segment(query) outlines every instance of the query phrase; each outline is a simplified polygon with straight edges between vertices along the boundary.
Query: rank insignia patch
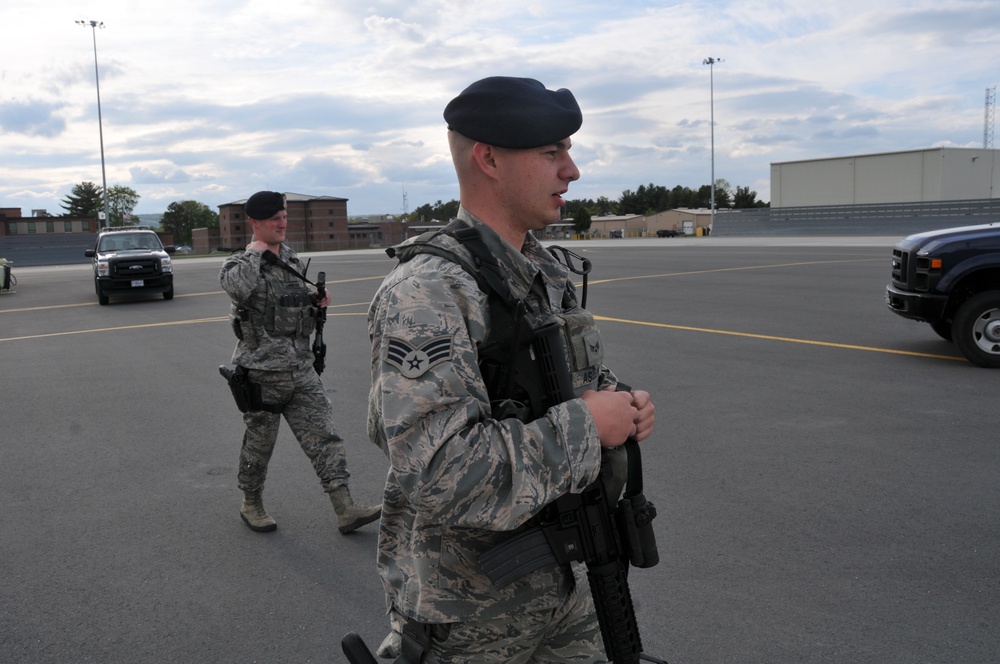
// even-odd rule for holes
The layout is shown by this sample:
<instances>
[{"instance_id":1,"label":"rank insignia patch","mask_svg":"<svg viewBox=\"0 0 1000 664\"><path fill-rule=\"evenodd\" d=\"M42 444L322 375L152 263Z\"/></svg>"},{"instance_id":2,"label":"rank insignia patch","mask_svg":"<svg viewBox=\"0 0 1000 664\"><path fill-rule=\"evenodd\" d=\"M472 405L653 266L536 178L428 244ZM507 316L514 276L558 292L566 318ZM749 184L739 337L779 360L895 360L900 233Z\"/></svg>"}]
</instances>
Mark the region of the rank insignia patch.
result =
<instances>
[{"instance_id":1,"label":"rank insignia patch","mask_svg":"<svg viewBox=\"0 0 1000 664\"><path fill-rule=\"evenodd\" d=\"M399 369L403 376L409 378L417 378L434 366L451 359L452 353L452 340L450 336L439 336L431 339L416 347L403 340L391 337L388 343L386 362Z\"/></svg>"}]
</instances>

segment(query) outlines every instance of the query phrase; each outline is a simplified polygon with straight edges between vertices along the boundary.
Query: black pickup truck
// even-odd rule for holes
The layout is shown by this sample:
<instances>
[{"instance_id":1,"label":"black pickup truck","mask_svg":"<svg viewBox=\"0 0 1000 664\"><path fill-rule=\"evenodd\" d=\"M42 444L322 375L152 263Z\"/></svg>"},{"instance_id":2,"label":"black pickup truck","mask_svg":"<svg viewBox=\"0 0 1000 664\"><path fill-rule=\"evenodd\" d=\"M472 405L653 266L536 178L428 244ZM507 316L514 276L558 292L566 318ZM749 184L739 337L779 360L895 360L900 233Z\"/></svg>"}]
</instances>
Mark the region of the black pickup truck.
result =
<instances>
[{"instance_id":1,"label":"black pickup truck","mask_svg":"<svg viewBox=\"0 0 1000 664\"><path fill-rule=\"evenodd\" d=\"M898 242L893 248L891 282L886 286L885 301L890 310L903 317L928 323L939 336L954 343L967 359L981 367L1000 368L1000 222L980 225L950 228L911 235Z\"/></svg>"},{"instance_id":2,"label":"black pickup truck","mask_svg":"<svg viewBox=\"0 0 1000 664\"><path fill-rule=\"evenodd\" d=\"M176 250L172 245L164 247L155 232L146 227L119 227L103 231L99 234L94 249L85 250L85 256L92 259L95 291L100 305L108 305L111 296L128 295L138 293L160 293L166 301L174 297L172 253Z\"/></svg>"}]
</instances>

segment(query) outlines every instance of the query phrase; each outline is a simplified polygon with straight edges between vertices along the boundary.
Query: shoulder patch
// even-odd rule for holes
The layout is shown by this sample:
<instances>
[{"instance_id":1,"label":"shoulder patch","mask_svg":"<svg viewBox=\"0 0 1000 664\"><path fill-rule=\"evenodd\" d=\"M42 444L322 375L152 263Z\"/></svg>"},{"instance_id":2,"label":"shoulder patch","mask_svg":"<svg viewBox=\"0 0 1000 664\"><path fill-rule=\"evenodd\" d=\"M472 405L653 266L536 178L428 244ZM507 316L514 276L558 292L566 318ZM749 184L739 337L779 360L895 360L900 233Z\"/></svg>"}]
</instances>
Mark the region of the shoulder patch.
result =
<instances>
[{"instance_id":1,"label":"shoulder patch","mask_svg":"<svg viewBox=\"0 0 1000 664\"><path fill-rule=\"evenodd\" d=\"M405 378L416 378L424 374L431 368L452 358L452 337L445 335L432 338L417 347L402 339L390 337L387 346L387 353L385 361L399 370Z\"/></svg>"}]
</instances>

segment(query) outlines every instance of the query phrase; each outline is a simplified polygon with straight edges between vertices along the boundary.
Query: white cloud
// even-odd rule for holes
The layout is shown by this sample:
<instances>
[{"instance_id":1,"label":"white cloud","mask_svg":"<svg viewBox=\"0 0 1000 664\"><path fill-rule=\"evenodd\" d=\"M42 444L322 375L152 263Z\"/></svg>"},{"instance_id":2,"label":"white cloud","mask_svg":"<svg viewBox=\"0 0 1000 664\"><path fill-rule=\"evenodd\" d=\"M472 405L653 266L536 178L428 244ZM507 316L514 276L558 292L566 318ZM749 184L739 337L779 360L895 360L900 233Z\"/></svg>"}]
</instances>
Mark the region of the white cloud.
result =
<instances>
[{"instance_id":1,"label":"white cloud","mask_svg":"<svg viewBox=\"0 0 1000 664\"><path fill-rule=\"evenodd\" d=\"M992 0L850 0L821 4L784 0L719 0L703 2L556 0L372 0L365 2L223 0L128 3L95 0L82 11L78 2L7 0L0 9L6 32L0 47L0 206L60 210L59 202L79 181L101 182L92 30L73 21L96 18L107 26L96 32L108 183L130 185L142 195L138 212L161 212L171 201L194 199L215 207L263 188L346 197L352 214L402 212L404 191L408 208L458 197L440 116L446 101L478 77L496 74L529 76L575 92L585 112L584 126L574 140L574 153L583 175L570 189L570 197L616 196L643 183L699 187L710 180L708 55L724 59L714 67L716 175L735 185L750 186L766 201L771 161L949 145L981 145L984 89L996 84L1000 37L1000 5Z\"/></svg>"}]
</instances>

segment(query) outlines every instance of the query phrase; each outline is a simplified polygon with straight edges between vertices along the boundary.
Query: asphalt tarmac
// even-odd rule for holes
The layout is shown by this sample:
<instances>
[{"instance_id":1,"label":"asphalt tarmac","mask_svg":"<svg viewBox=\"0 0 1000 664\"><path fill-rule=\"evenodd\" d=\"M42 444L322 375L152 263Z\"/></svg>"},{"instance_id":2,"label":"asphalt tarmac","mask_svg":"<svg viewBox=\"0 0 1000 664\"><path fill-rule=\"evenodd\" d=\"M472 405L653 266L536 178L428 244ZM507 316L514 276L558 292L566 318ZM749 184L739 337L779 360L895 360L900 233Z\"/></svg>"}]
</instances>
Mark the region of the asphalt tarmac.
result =
<instances>
[{"instance_id":1,"label":"asphalt tarmac","mask_svg":"<svg viewBox=\"0 0 1000 664\"><path fill-rule=\"evenodd\" d=\"M886 309L883 296L894 238L672 238L563 244L593 261L587 305L599 318L609 366L627 383L649 390L657 406L656 433L643 446L645 493L659 511L654 523L661 563L630 576L645 650L674 664L854 662L996 662L1000 651L1000 447L997 443L996 393L1000 372L975 367L923 324L901 319ZM98 306L88 266L15 268L16 292L0 294L0 663L344 662L339 640L355 630L374 648L386 632L383 591L374 566L377 529L370 525L347 537L337 533L333 511L306 458L284 425L271 464L264 503L280 525L274 534L254 534L239 520L235 472L243 424L217 367L229 361L235 340L227 322L228 300L217 280L222 257L177 259L174 300L150 297ZM325 336L329 346L325 379L345 439L355 496L378 499L388 462L364 436L370 361L365 315L369 299L393 263L379 250L311 255L310 276L323 269L332 298Z\"/></svg>"}]
</instances>

